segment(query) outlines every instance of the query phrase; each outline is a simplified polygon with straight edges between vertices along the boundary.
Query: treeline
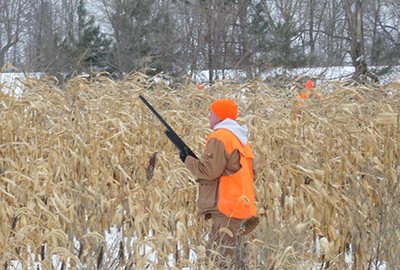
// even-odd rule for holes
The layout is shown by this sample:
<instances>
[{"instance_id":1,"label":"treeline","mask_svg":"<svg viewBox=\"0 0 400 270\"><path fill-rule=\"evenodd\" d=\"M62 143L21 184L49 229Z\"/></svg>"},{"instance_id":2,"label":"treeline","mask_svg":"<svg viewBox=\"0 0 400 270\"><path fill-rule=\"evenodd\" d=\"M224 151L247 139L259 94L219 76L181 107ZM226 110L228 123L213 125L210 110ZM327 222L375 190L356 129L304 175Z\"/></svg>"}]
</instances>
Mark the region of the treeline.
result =
<instances>
[{"instance_id":1,"label":"treeline","mask_svg":"<svg viewBox=\"0 0 400 270\"><path fill-rule=\"evenodd\" d=\"M72 75L93 71L106 71L119 76L135 71L150 73L164 73L172 76L191 75L198 70L208 70L209 81L215 81L225 70L238 69L243 70L249 79L276 67L292 68L301 67L351 65L355 67L355 78L368 77L375 80L380 74L368 68L372 66L384 66L383 72L389 70L391 66L399 64L400 42L400 2L396 0L331 0L327 1L309 0L98 0L0 0L0 68L7 62L25 71Z\"/></svg>"}]
</instances>

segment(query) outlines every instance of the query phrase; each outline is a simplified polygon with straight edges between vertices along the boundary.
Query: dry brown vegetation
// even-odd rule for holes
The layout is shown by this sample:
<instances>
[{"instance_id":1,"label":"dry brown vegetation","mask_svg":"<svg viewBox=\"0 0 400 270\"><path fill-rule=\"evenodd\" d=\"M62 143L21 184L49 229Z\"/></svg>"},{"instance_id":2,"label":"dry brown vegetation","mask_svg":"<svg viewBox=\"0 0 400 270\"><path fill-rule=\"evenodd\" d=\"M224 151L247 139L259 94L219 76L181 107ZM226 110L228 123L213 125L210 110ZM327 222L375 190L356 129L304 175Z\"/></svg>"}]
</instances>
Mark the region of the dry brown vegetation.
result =
<instances>
[{"instance_id":1,"label":"dry brown vegetation","mask_svg":"<svg viewBox=\"0 0 400 270\"><path fill-rule=\"evenodd\" d=\"M22 97L0 96L1 121L0 144L0 262L3 267L11 269L15 266L25 269L39 264L45 269L73 267L108 269L140 269L145 268L172 269L212 269L213 264L205 254L206 239L211 223L195 217L196 183L179 159L177 151L163 133L164 129L138 98L138 94L143 94L193 150L200 155L209 131L207 118L210 104L216 99L230 97L240 104L239 123L247 124L251 132L250 138L256 157L256 202L261 223L252 235L244 238L248 256L245 260L248 269L308 269L314 268L345 269L372 269L383 263L391 270L400 264L400 226L399 158L400 152L399 113L400 107L399 84L352 86L334 82L316 88L323 98L314 96L302 102L302 118L296 121L297 97L289 86L284 88L257 82L239 85L221 81L200 91L189 82L169 86L153 78L136 74L117 82L104 77L94 80L76 77L61 88L53 78L38 80L28 78ZM154 174L146 176L149 159L156 152ZM115 233L111 238L107 235L110 231Z\"/></svg>"}]
</instances>

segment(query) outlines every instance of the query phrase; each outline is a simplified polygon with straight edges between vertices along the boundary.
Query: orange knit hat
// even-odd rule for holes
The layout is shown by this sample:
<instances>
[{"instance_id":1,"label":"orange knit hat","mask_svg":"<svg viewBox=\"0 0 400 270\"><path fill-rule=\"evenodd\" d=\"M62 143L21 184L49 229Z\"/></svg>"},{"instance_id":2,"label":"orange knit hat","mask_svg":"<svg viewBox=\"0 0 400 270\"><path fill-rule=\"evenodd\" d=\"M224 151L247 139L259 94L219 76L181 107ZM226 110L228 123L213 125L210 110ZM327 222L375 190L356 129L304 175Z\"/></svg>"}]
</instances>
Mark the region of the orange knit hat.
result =
<instances>
[{"instance_id":1,"label":"orange knit hat","mask_svg":"<svg viewBox=\"0 0 400 270\"><path fill-rule=\"evenodd\" d=\"M309 90L313 88L313 82L311 80L307 80L306 83L306 89Z\"/></svg>"},{"instance_id":2,"label":"orange knit hat","mask_svg":"<svg viewBox=\"0 0 400 270\"><path fill-rule=\"evenodd\" d=\"M230 99L223 99L219 100L216 100L210 107L213 112L222 120L224 120L227 118L229 118L233 120L236 120L238 115L238 106L235 102Z\"/></svg>"}]
</instances>

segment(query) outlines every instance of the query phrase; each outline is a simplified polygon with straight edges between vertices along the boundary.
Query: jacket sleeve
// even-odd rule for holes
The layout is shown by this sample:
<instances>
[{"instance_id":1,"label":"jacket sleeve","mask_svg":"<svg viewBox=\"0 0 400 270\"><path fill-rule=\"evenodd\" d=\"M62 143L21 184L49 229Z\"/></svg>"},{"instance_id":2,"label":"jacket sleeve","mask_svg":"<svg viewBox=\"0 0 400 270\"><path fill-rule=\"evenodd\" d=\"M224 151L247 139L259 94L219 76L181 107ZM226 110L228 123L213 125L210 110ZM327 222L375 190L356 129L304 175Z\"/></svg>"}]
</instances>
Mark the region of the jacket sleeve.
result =
<instances>
[{"instance_id":1,"label":"jacket sleeve","mask_svg":"<svg viewBox=\"0 0 400 270\"><path fill-rule=\"evenodd\" d=\"M202 158L198 159L188 156L185 161L185 165L189 170L197 179L208 180L214 180L219 178L223 173L227 166L229 155L227 152L223 143L217 139L211 138L208 143Z\"/></svg>"}]
</instances>

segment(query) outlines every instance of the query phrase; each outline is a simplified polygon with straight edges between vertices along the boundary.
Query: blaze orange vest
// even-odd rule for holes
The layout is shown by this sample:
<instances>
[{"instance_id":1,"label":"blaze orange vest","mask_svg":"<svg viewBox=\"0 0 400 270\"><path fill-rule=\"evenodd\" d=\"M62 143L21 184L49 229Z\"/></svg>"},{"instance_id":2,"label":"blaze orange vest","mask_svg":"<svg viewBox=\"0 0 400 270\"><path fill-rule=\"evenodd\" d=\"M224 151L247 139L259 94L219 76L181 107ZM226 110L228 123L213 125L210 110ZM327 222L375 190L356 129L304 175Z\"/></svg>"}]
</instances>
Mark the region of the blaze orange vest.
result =
<instances>
[{"instance_id":1,"label":"blaze orange vest","mask_svg":"<svg viewBox=\"0 0 400 270\"><path fill-rule=\"evenodd\" d=\"M252 216L256 216L255 199L254 184L252 166L252 159L254 156L249 143L243 146L237 137L229 131L225 129L219 129L209 135L206 145L211 138L215 138L223 142L228 153L232 153L235 149L239 150L241 156L240 161L242 168L234 174L230 176L220 176L219 196L218 207L219 211L229 217L240 219L244 219ZM242 196L243 198L239 201Z\"/></svg>"}]
</instances>

